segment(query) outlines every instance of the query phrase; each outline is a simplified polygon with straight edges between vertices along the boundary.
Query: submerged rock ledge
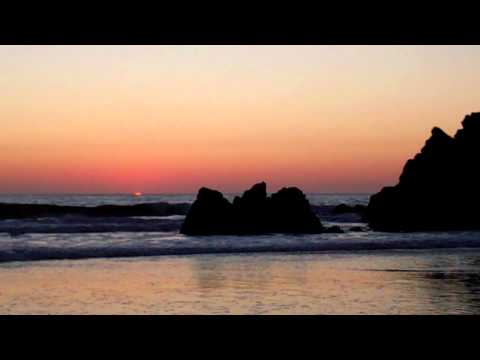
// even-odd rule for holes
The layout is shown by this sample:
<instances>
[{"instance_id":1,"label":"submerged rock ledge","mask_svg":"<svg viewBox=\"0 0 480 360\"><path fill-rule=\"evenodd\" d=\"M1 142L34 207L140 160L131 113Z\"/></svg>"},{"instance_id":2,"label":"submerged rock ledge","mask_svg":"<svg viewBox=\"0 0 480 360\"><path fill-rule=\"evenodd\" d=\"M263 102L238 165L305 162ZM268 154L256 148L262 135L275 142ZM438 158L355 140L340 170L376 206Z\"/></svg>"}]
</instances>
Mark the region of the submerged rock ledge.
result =
<instances>
[{"instance_id":1,"label":"submerged rock ledge","mask_svg":"<svg viewBox=\"0 0 480 360\"><path fill-rule=\"evenodd\" d=\"M480 229L480 215L478 211L478 205L480 201L480 171L479 167L480 151L480 113L476 112L466 116L462 123L463 127L452 137L437 127L433 128L431 136L418 154L406 163L397 185L392 187L385 187L378 193L371 197L365 214L371 229L383 231L416 231L439 230L463 230Z\"/></svg>"},{"instance_id":2,"label":"submerged rock ledge","mask_svg":"<svg viewBox=\"0 0 480 360\"><path fill-rule=\"evenodd\" d=\"M235 197L232 204L218 191L205 188L199 190L196 200L192 205L181 228L181 233L188 235L212 235L229 234L233 235L275 233L319 233L328 231L322 224L311 208L309 202L303 192L295 187L284 188L267 198L266 182L262 182L255 185L249 190L245 191L241 197Z\"/></svg>"}]
</instances>

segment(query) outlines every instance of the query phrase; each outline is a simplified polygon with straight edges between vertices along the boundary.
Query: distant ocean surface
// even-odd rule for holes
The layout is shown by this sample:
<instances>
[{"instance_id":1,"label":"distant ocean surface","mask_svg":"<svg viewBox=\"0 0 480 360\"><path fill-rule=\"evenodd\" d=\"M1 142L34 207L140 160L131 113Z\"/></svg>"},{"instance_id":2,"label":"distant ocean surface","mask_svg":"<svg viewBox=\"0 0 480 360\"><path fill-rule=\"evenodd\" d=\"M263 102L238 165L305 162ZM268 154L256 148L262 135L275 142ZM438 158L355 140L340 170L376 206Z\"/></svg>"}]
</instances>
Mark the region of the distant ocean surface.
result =
<instances>
[{"instance_id":1,"label":"distant ocean surface","mask_svg":"<svg viewBox=\"0 0 480 360\"><path fill-rule=\"evenodd\" d=\"M128 194L110 194L106 195L98 194L58 194L52 195L48 194L44 195L12 194L0 194L0 203L46 204L81 206L94 206L110 204L119 205L132 205L142 203L154 203L158 202L181 203L191 203L195 200L196 194L145 194L141 196L135 196ZM309 201L315 205L335 205L340 203L359 204L367 204L371 194L328 194L307 194ZM224 194L230 201L237 195L242 194Z\"/></svg>"}]
</instances>

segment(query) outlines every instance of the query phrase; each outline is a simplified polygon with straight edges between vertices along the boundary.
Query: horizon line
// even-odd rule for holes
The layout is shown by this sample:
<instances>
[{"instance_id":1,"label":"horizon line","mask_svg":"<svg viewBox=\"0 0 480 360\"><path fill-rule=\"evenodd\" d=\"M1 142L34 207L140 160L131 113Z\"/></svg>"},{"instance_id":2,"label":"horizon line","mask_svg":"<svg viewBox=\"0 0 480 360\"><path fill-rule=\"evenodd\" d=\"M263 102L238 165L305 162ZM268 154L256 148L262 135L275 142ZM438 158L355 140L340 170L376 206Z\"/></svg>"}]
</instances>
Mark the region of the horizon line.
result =
<instances>
[{"instance_id":1,"label":"horizon line","mask_svg":"<svg viewBox=\"0 0 480 360\"><path fill-rule=\"evenodd\" d=\"M117 196L121 195L134 196L134 192L116 192L94 193L87 193L65 192L60 192L38 193L33 192L31 193L27 192L9 193L0 192L0 196L40 196L63 195L88 196ZM341 194L350 195L369 195L375 192L304 192L305 194L320 195L336 195ZM152 196L169 195L173 196L177 195L194 195L198 193L198 189L196 192L191 192L167 193L169 192L161 193L143 193L138 197ZM239 192L221 192L226 195L232 195L241 194L245 191L241 191ZM269 194L274 192L266 192Z\"/></svg>"}]
</instances>

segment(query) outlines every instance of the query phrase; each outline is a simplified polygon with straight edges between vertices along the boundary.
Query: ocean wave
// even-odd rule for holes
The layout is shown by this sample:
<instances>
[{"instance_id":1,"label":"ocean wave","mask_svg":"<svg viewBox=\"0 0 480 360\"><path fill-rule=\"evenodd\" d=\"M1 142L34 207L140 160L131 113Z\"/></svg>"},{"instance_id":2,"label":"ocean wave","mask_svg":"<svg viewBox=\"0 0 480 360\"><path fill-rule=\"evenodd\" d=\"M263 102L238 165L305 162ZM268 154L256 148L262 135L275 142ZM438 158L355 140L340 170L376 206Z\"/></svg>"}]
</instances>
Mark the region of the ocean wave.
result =
<instances>
[{"instance_id":1,"label":"ocean wave","mask_svg":"<svg viewBox=\"0 0 480 360\"><path fill-rule=\"evenodd\" d=\"M135 209L132 216L92 216L65 213L61 215L23 218L8 218L0 219L0 233L8 233L12 235L18 235L30 233L92 233L115 232L166 232L179 230L186 215L180 214L161 216L156 216L154 211L142 209ZM340 214L335 214L332 212L335 206L331 205L320 206L316 205L312 205L313 211L317 214L324 225L329 226L338 225L346 230L352 226L362 225L360 215L352 213ZM172 213L165 211L166 205L156 207L156 213L164 214ZM143 216L146 212L149 216Z\"/></svg>"},{"instance_id":2,"label":"ocean wave","mask_svg":"<svg viewBox=\"0 0 480 360\"><path fill-rule=\"evenodd\" d=\"M156 203L142 203L130 205L116 205L82 206L72 206L44 204L0 203L0 219L32 219L49 217L82 216L92 218L123 217L154 216L186 215L190 207L189 203L178 203L158 202Z\"/></svg>"},{"instance_id":3,"label":"ocean wave","mask_svg":"<svg viewBox=\"0 0 480 360\"><path fill-rule=\"evenodd\" d=\"M297 252L311 252L384 250L465 248L480 248L480 232L468 232L390 233L366 232L338 234L296 235L279 234L256 236L225 236L193 237L180 235L176 232L165 233L136 233L58 234L31 234L13 237L0 235L0 262L100 258L209 254Z\"/></svg>"},{"instance_id":4,"label":"ocean wave","mask_svg":"<svg viewBox=\"0 0 480 360\"><path fill-rule=\"evenodd\" d=\"M52 234L59 233L93 233L116 232L169 232L179 230L183 221L186 216L180 215L176 215L161 217L113 217L97 218L81 216L73 216L69 215L60 217L50 217L30 219L9 219L0 221L0 233L6 233L17 236L22 234L37 233Z\"/></svg>"},{"instance_id":5,"label":"ocean wave","mask_svg":"<svg viewBox=\"0 0 480 360\"><path fill-rule=\"evenodd\" d=\"M322 222L341 223L358 223L362 222L362 216L358 213L342 213L336 214L334 211L337 205L311 205L312 211L319 217Z\"/></svg>"}]
</instances>

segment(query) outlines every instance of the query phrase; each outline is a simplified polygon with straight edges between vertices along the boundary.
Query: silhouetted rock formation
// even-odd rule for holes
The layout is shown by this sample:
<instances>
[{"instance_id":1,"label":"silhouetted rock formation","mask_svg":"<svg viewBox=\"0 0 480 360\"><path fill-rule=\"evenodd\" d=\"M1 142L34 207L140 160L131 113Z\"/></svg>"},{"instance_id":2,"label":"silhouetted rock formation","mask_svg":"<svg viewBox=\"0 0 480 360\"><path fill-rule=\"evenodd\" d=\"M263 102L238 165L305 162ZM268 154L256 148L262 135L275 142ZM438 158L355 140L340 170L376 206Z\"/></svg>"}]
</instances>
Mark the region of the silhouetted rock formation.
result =
<instances>
[{"instance_id":1,"label":"silhouetted rock formation","mask_svg":"<svg viewBox=\"0 0 480 360\"><path fill-rule=\"evenodd\" d=\"M386 187L370 198L366 216L370 226L375 230L392 231L408 231L431 230L480 229L480 216L476 207L480 199L480 172L478 167L480 158L480 113L474 113L466 116L462 123L463 129L458 130L456 135L452 138L437 127L433 128L431 137L427 141L420 153L406 163L397 185L393 187Z\"/></svg>"},{"instance_id":2,"label":"silhouetted rock formation","mask_svg":"<svg viewBox=\"0 0 480 360\"><path fill-rule=\"evenodd\" d=\"M0 219L40 218L47 217L56 217L68 215L76 215L94 217L121 217L144 216L159 216L184 215L189 211L190 204L184 203L173 204L167 203L149 203L123 206L117 205L104 205L95 207L73 206L46 205L40 204L16 204L0 203Z\"/></svg>"},{"instance_id":3,"label":"silhouetted rock formation","mask_svg":"<svg viewBox=\"0 0 480 360\"><path fill-rule=\"evenodd\" d=\"M250 190L245 191L241 197L235 197L232 205L220 192L204 188L200 189L196 200L191 207L180 232L189 235L242 234L287 233L319 233L325 230L319 219L312 211L309 203L302 191L294 187L284 188L267 198L266 184L262 182L253 186Z\"/></svg>"},{"instance_id":4,"label":"silhouetted rock formation","mask_svg":"<svg viewBox=\"0 0 480 360\"><path fill-rule=\"evenodd\" d=\"M236 196L233 201L235 224L238 229L245 233L257 233L262 232L265 225L266 220L270 221L270 219L266 219L266 215L269 210L267 198L266 183L262 182L254 185L250 190L245 191L241 197Z\"/></svg>"},{"instance_id":5,"label":"silhouetted rock formation","mask_svg":"<svg viewBox=\"0 0 480 360\"><path fill-rule=\"evenodd\" d=\"M229 233L233 226L233 206L228 200L223 197L221 192L202 187L198 192L196 201L192 205L182 226L181 232L187 234L220 234Z\"/></svg>"}]
</instances>

